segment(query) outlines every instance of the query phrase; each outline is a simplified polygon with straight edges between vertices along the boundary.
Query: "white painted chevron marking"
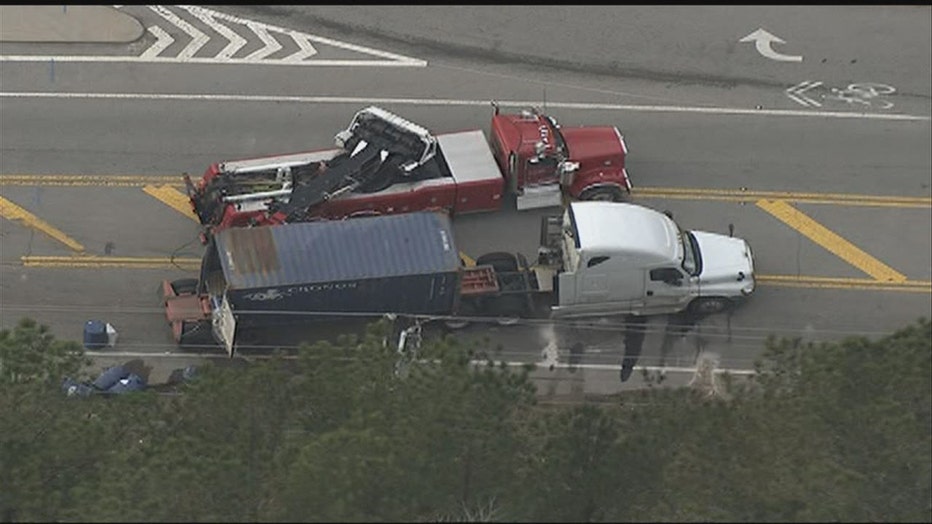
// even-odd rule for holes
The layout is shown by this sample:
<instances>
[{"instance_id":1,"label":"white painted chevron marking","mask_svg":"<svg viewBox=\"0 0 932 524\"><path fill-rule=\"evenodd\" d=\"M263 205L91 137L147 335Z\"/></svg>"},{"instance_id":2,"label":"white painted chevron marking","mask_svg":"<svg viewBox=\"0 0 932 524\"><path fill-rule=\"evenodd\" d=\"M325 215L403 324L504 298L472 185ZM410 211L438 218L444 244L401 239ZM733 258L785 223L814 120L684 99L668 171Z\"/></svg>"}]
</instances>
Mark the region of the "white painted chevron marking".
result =
<instances>
[{"instance_id":1,"label":"white painted chevron marking","mask_svg":"<svg viewBox=\"0 0 932 524\"><path fill-rule=\"evenodd\" d=\"M208 42L209 38L208 36L161 5L148 6L159 15L170 23L178 27L192 38L191 42L179 53L175 59L179 61L185 61L193 57L196 52Z\"/></svg>"},{"instance_id":2,"label":"white painted chevron marking","mask_svg":"<svg viewBox=\"0 0 932 524\"><path fill-rule=\"evenodd\" d=\"M804 94L808 90L821 86L823 83L819 81L812 81L806 80L785 90L786 95L796 102L804 106L821 107L822 104Z\"/></svg>"},{"instance_id":3,"label":"white painted chevron marking","mask_svg":"<svg viewBox=\"0 0 932 524\"><path fill-rule=\"evenodd\" d=\"M237 17L197 6L172 6L187 11L231 42L215 57L197 57L193 56L210 40L207 35L162 5L145 6L192 38L178 56L159 56L176 40L164 30L154 26L147 30L158 39L151 47L138 56L90 55L7 55L0 53L0 62L37 62L108 63L175 63L204 64L246 64L292 66L357 67L427 67L427 61L334 40ZM245 26L247 30L254 32L263 43L263 47L242 58L232 58L244 45L239 40L244 38L218 20ZM305 59L319 54L314 44L326 45L366 55L375 59ZM280 59L265 59L283 48L271 33L294 39L299 48L297 52ZM117 9L127 6L113 5Z\"/></svg>"},{"instance_id":4,"label":"white painted chevron marking","mask_svg":"<svg viewBox=\"0 0 932 524\"><path fill-rule=\"evenodd\" d=\"M175 41L171 36L158 26L152 26L147 29L150 33L156 37L157 41L150 46L145 52L140 55L140 59L148 59L157 57L157 56Z\"/></svg>"},{"instance_id":5,"label":"white painted chevron marking","mask_svg":"<svg viewBox=\"0 0 932 524\"><path fill-rule=\"evenodd\" d=\"M177 6L186 10L225 38L231 42L213 58L220 60L228 60L240 49L247 43L247 40L229 28L215 20L210 11L196 6Z\"/></svg>"},{"instance_id":6,"label":"white painted chevron marking","mask_svg":"<svg viewBox=\"0 0 932 524\"><path fill-rule=\"evenodd\" d=\"M202 8L217 19L244 25L255 31L262 39L262 35L255 29L261 27L266 31L272 31L288 35L293 33L300 34L307 38L308 42L313 42L382 58L396 63L390 65L401 65L423 67L427 65L426 61L405 56L338 41L305 33L299 33L295 31L272 25L252 21L231 15ZM310 65L316 61L300 62L304 65ZM333 61L335 64L349 61ZM362 63L367 62L371 65L372 61L360 61ZM272 60L265 63L281 62ZM260 56L268 56L272 52ZM297 62L283 62L292 64Z\"/></svg>"},{"instance_id":7,"label":"white painted chevron marking","mask_svg":"<svg viewBox=\"0 0 932 524\"><path fill-rule=\"evenodd\" d=\"M299 51L281 59L286 62L298 62L318 53L316 50L311 44L309 40L308 35L293 31L290 31L288 34L296 43L300 49Z\"/></svg>"},{"instance_id":8,"label":"white painted chevron marking","mask_svg":"<svg viewBox=\"0 0 932 524\"><path fill-rule=\"evenodd\" d=\"M245 25L257 35L263 43L265 45L242 59L245 61L258 61L283 48L268 32L264 26L255 22L247 21Z\"/></svg>"}]
</instances>

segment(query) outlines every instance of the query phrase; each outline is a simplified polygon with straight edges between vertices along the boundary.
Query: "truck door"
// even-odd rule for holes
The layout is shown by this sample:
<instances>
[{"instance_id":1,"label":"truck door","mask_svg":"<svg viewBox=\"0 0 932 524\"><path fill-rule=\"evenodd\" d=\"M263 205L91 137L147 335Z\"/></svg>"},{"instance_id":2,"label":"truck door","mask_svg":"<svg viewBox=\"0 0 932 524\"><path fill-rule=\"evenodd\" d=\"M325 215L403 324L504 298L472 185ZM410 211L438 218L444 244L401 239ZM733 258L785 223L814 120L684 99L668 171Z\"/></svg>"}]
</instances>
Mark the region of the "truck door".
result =
<instances>
[{"instance_id":1,"label":"truck door","mask_svg":"<svg viewBox=\"0 0 932 524\"><path fill-rule=\"evenodd\" d=\"M674 266L655 268L648 270L645 297L645 307L648 312L663 313L670 313L682 310L695 295L695 282L679 268Z\"/></svg>"},{"instance_id":2,"label":"truck door","mask_svg":"<svg viewBox=\"0 0 932 524\"><path fill-rule=\"evenodd\" d=\"M625 267L623 260L618 257L613 257L602 255L588 257L581 265L577 273L581 282L580 298L582 302L589 304L603 304L614 313L622 311L628 311L639 308L643 302L644 281L641 271Z\"/></svg>"},{"instance_id":3,"label":"truck door","mask_svg":"<svg viewBox=\"0 0 932 524\"><path fill-rule=\"evenodd\" d=\"M225 347L230 357L233 357L236 325L235 317L225 293L222 298L216 297L212 297L213 306L212 311L212 331L215 339Z\"/></svg>"}]
</instances>

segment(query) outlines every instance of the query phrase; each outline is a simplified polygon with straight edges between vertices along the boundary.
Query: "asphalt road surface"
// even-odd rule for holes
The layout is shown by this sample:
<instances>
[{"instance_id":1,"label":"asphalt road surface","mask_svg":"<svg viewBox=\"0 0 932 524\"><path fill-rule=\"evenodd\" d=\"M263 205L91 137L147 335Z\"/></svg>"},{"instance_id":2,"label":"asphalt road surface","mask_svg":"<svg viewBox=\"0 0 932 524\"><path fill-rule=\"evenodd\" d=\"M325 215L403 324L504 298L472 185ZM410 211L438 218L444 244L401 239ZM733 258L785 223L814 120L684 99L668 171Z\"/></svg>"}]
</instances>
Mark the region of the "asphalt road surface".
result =
<instances>
[{"instance_id":1,"label":"asphalt road surface","mask_svg":"<svg viewBox=\"0 0 932 524\"><path fill-rule=\"evenodd\" d=\"M84 320L98 317L117 326L121 336L110 360L142 358L160 375L202 355L179 356L171 345L156 292L161 279L195 275L197 224L165 202L183 170L198 175L210 162L329 147L356 110L374 102L436 132L488 127L491 98L510 108L536 103L567 124L616 124L626 135L635 202L671 211L683 227L726 232L729 224L753 245L761 285L752 300L732 314L708 317L682 335L669 331L666 318L651 319L638 362L645 370L666 366L687 382L699 354L739 374L751 369L768 335L832 341L850 335L878 336L932 312L932 154L929 8L924 6L575 7L212 7L215 17L248 39L246 22L265 25L283 48L270 58L308 49L274 28L301 32L313 50L298 63L220 59L229 40L191 12L167 8L174 18L142 6L123 7L150 30L141 41L117 44L1 44L0 51L0 182L4 219L0 221L0 325L7 327L26 315L50 324L59 336L80 340ZM625 350L623 331L613 324L575 331L584 348L572 356L566 344L557 348L554 372L544 351L552 337L548 325L475 326L457 336L489 339L509 362L546 362L537 373L540 383L560 391L608 392L644 384L637 376L622 385L617 372ZM539 216L554 210L518 211L507 207L502 212L456 218L457 245L470 256L500 249L535 254ZM199 27L209 38L198 53L185 57L188 27ZM761 27L786 41L762 46L738 41ZM174 36L155 61L141 59L162 41L159 31ZM95 256L80 267L69 260L77 252ZM65 257L59 268L39 257Z\"/></svg>"}]
</instances>

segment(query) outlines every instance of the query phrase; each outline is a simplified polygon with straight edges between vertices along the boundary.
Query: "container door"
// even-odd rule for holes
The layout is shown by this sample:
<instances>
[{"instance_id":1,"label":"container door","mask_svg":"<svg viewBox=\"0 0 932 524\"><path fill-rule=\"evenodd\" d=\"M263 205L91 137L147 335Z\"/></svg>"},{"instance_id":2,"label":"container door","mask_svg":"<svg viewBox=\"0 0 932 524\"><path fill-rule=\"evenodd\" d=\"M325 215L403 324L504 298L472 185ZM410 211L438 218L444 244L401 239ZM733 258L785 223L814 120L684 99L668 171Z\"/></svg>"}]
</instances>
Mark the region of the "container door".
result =
<instances>
[{"instance_id":1,"label":"container door","mask_svg":"<svg viewBox=\"0 0 932 524\"><path fill-rule=\"evenodd\" d=\"M215 304L212 313L212 329L215 339L225 347L230 357L233 357L236 323L236 321L226 295L225 294L219 304Z\"/></svg>"}]
</instances>

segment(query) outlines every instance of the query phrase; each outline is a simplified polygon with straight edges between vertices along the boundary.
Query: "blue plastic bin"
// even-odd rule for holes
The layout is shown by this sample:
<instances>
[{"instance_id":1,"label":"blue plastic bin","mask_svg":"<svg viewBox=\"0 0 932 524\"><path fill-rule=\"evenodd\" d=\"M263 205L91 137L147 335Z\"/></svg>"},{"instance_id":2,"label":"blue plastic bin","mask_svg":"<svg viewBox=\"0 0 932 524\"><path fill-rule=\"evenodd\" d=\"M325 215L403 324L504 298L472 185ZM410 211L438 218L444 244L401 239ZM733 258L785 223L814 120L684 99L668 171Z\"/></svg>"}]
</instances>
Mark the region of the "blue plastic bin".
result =
<instances>
[{"instance_id":1,"label":"blue plastic bin","mask_svg":"<svg viewBox=\"0 0 932 524\"><path fill-rule=\"evenodd\" d=\"M85 323L84 330L84 347L87 349L100 349L106 347L109 341L105 322L97 320L89 320Z\"/></svg>"}]
</instances>

